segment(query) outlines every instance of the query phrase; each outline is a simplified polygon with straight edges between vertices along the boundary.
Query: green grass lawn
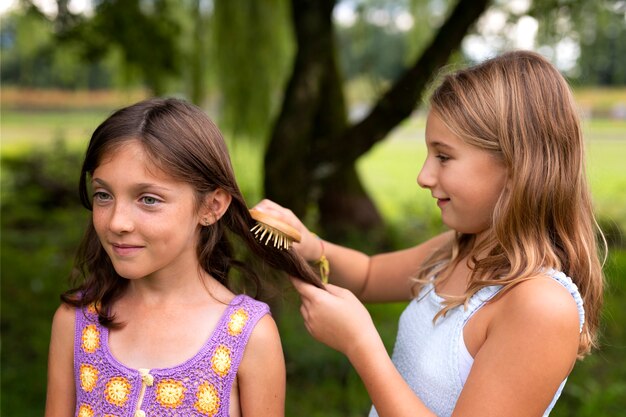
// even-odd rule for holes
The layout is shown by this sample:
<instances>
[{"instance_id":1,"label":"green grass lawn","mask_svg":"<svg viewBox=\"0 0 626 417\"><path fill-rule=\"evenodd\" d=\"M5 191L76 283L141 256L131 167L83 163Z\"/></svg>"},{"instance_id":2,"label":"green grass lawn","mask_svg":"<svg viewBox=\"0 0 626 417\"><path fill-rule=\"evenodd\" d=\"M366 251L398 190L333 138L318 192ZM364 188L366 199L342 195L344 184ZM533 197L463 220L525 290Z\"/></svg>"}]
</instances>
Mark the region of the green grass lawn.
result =
<instances>
[{"instance_id":1,"label":"green grass lawn","mask_svg":"<svg viewBox=\"0 0 626 417\"><path fill-rule=\"evenodd\" d=\"M70 111L23 111L1 110L0 114L1 154L16 154L27 150L32 146L40 147L49 145L56 140L62 139L72 148L84 150L92 133L98 125L108 116L109 112L100 110Z\"/></svg>"}]
</instances>

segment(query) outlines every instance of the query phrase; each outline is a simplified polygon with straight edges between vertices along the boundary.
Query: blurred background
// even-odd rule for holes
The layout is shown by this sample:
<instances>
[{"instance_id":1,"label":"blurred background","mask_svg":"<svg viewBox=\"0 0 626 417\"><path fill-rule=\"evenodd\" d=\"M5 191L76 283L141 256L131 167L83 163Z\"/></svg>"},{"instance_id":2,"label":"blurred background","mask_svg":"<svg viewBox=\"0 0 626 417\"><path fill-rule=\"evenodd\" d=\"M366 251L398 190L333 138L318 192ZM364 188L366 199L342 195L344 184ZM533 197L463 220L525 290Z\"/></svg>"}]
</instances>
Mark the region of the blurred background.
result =
<instances>
[{"instance_id":1,"label":"blurred background","mask_svg":"<svg viewBox=\"0 0 626 417\"><path fill-rule=\"evenodd\" d=\"M550 59L570 81L579 107L588 148L587 167L599 221L609 240L610 252L605 268L607 283L600 349L576 366L551 416L626 416L626 249L624 235L626 220L626 2L614 0L290 0L4 0L0 2L1 126L1 415L8 416L42 416L45 399L47 352L51 320L61 292L66 290L74 252L89 214L79 206L76 189L82 154L93 130L115 109L151 96L179 96L200 105L218 124L226 137L240 185L250 206L265 195L295 210L317 234L371 253L410 246L444 229L428 191L420 190L415 180L424 158L423 132L429 86L441 71L478 62L508 49L533 49ZM371 404L359 379L345 358L309 337L302 324L295 295L288 289L268 296L281 332L288 370L287 416L366 416ZM402 304L368 306L388 348L392 349Z\"/></svg>"}]
</instances>

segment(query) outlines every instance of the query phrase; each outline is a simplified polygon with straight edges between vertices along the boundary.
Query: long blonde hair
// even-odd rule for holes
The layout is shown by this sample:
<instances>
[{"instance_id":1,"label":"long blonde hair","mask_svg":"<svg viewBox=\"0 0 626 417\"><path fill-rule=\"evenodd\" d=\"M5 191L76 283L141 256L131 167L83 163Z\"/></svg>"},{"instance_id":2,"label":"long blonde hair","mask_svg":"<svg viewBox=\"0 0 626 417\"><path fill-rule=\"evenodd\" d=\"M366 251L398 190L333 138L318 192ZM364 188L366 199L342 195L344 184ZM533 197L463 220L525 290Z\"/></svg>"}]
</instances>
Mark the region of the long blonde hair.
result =
<instances>
[{"instance_id":1,"label":"long blonde hair","mask_svg":"<svg viewBox=\"0 0 626 417\"><path fill-rule=\"evenodd\" d=\"M454 239L431 256L418 273L414 290L415 295L430 277L437 276L436 280L445 279L447 270L469 254L488 253L483 257L469 256L469 262L472 272L465 295L461 297L447 297L439 316L451 309L467 302L472 295L485 286L502 285L505 292L517 284L536 275L543 268L553 268L567 273L578 287L584 303L585 317L578 353L582 357L595 346L603 293L603 277L598 240L606 249L606 244L595 219L586 178L584 145L579 118L570 88L556 68L540 55L529 51L514 51L502 55L475 66L446 75L430 99L431 108L454 134L471 144L492 153L504 162L510 178L496 205L488 238L475 248L473 235L457 234Z\"/></svg>"}]
</instances>

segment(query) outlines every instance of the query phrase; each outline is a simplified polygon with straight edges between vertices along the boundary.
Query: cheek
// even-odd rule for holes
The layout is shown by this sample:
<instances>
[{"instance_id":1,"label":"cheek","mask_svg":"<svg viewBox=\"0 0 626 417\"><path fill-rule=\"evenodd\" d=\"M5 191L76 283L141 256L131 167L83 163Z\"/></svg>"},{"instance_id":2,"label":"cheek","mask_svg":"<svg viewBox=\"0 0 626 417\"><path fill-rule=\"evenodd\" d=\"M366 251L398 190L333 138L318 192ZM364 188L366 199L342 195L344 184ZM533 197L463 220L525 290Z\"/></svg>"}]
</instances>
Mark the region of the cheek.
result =
<instances>
[{"instance_id":1,"label":"cheek","mask_svg":"<svg viewBox=\"0 0 626 417\"><path fill-rule=\"evenodd\" d=\"M105 221L105 215L101 209L94 208L92 214L92 221L94 228L99 236L101 236L104 231L106 222Z\"/></svg>"},{"instance_id":2,"label":"cheek","mask_svg":"<svg viewBox=\"0 0 626 417\"><path fill-rule=\"evenodd\" d=\"M490 223L492 222L494 212L499 199L502 193L503 187L498 183L494 183L487 189L483 190L483 196L484 194L481 211L484 213L484 219Z\"/></svg>"}]
</instances>

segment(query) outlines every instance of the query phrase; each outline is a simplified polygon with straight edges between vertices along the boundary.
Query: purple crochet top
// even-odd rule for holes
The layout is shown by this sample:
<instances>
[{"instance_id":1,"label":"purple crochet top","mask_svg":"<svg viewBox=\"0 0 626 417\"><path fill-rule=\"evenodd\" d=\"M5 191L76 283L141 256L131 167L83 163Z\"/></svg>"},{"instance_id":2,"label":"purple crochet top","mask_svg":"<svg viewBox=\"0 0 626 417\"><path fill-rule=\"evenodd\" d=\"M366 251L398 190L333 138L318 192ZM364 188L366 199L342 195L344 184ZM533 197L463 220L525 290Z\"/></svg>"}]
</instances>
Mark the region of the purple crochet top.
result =
<instances>
[{"instance_id":1,"label":"purple crochet top","mask_svg":"<svg viewBox=\"0 0 626 417\"><path fill-rule=\"evenodd\" d=\"M98 323L96 311L92 306L77 310L74 349L74 370L76 385L76 417L105 417L228 416L230 393L246 344L253 329L260 318L269 313L269 306L244 295L238 295L228 305L212 334L195 356L175 367L162 369L131 369L117 361L109 351L108 340L109 330Z\"/></svg>"}]
</instances>

